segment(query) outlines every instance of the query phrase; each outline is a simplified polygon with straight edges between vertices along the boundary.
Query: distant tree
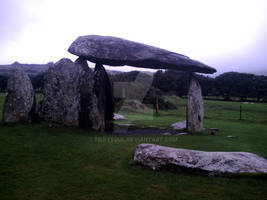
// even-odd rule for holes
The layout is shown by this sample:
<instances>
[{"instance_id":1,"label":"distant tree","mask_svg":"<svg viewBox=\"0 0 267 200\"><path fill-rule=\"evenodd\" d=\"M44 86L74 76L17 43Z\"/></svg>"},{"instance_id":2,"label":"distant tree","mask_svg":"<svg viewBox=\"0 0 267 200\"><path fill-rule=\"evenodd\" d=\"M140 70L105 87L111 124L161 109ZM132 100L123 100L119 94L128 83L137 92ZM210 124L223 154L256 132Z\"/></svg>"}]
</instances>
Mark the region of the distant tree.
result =
<instances>
[{"instance_id":1,"label":"distant tree","mask_svg":"<svg viewBox=\"0 0 267 200\"><path fill-rule=\"evenodd\" d=\"M34 76L30 76L31 81L34 89L36 92L41 92L42 88L43 90L44 82L44 73L40 73Z\"/></svg>"},{"instance_id":2,"label":"distant tree","mask_svg":"<svg viewBox=\"0 0 267 200\"><path fill-rule=\"evenodd\" d=\"M186 72L179 71L173 70L168 70L164 72L162 71L157 71L154 75L153 83L153 87L157 88L166 93L170 92L174 92L176 95L181 97L187 95L189 83L189 78L190 74Z\"/></svg>"},{"instance_id":3,"label":"distant tree","mask_svg":"<svg viewBox=\"0 0 267 200\"><path fill-rule=\"evenodd\" d=\"M175 105L164 98L162 91L156 88L152 87L151 87L147 93L143 101L144 104L151 104L156 109L157 105L159 109L164 109L162 110L169 109L176 109L176 105Z\"/></svg>"},{"instance_id":4,"label":"distant tree","mask_svg":"<svg viewBox=\"0 0 267 200\"><path fill-rule=\"evenodd\" d=\"M216 87L221 95L223 96L225 100L231 100L231 97L239 97L241 101L244 101L246 98L251 97L255 97L256 95L256 88L255 83L257 79L255 75L251 74L234 72L228 72L218 76L215 80L216 82Z\"/></svg>"},{"instance_id":5,"label":"distant tree","mask_svg":"<svg viewBox=\"0 0 267 200\"><path fill-rule=\"evenodd\" d=\"M256 76L255 83L255 89L257 101L259 102L259 101L267 99L267 76Z\"/></svg>"},{"instance_id":6,"label":"distant tree","mask_svg":"<svg viewBox=\"0 0 267 200\"><path fill-rule=\"evenodd\" d=\"M6 90L8 77L5 75L0 75L0 92L4 92Z\"/></svg>"},{"instance_id":7,"label":"distant tree","mask_svg":"<svg viewBox=\"0 0 267 200\"><path fill-rule=\"evenodd\" d=\"M220 75L215 78L198 74L195 75L199 82L202 88L202 92L203 96L211 96L222 97L226 100L230 100L233 98L239 98L239 100L244 101L250 98L257 98L258 101L267 101L267 76L257 76L252 74L233 72L227 72ZM154 74L153 80L152 87L159 90L165 94L174 94L180 97L186 96L188 92L189 83L190 79L190 73L181 71L172 70L168 70L164 71L160 70ZM141 92L147 89L144 86L145 81L148 80L148 75L133 71L134 72L122 73L114 76L113 75L111 79L116 82L124 81L128 82L135 81L134 84L131 84L131 88L132 89L128 90L130 97L136 98L137 95L143 93Z\"/></svg>"},{"instance_id":8,"label":"distant tree","mask_svg":"<svg viewBox=\"0 0 267 200\"><path fill-rule=\"evenodd\" d=\"M220 95L221 96L226 100L231 100L231 96L233 96L233 85L235 84L235 80L233 78L233 72L228 72L230 73L226 73L222 74L215 78L215 80L216 88L217 88Z\"/></svg>"},{"instance_id":9,"label":"distant tree","mask_svg":"<svg viewBox=\"0 0 267 200\"><path fill-rule=\"evenodd\" d=\"M238 79L236 81L236 86L234 91L236 96L238 96L242 102L248 98L254 97L256 96L255 83L256 78L255 75L252 74L240 73Z\"/></svg>"},{"instance_id":10,"label":"distant tree","mask_svg":"<svg viewBox=\"0 0 267 200\"><path fill-rule=\"evenodd\" d=\"M114 82L131 82L135 81L138 75L140 75L140 72L138 71L133 71L129 72L126 72L113 75L109 75L111 81ZM148 76L147 74L146 76Z\"/></svg>"},{"instance_id":11,"label":"distant tree","mask_svg":"<svg viewBox=\"0 0 267 200\"><path fill-rule=\"evenodd\" d=\"M196 75L196 77L200 84L202 89L202 95L205 96L219 96L218 91L216 89L215 83L215 79L211 77L200 75Z\"/></svg>"}]
</instances>

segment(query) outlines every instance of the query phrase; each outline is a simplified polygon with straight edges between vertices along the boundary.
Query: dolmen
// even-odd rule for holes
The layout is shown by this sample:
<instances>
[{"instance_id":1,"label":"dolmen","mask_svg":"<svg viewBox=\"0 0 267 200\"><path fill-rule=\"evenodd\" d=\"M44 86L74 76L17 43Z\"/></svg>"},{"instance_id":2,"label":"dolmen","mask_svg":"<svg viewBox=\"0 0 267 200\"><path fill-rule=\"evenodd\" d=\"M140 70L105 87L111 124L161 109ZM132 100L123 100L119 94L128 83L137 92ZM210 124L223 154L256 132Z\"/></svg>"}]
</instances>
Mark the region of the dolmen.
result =
<instances>
[{"instance_id":1,"label":"dolmen","mask_svg":"<svg viewBox=\"0 0 267 200\"><path fill-rule=\"evenodd\" d=\"M114 109L113 86L103 65L118 66L122 66L126 65L136 67L158 69L166 69L188 71L191 75L191 80L188 95L186 127L188 131L193 132L203 131L203 126L204 110L200 85L194 75L194 72L211 74L217 71L213 68L208 66L200 62L183 55L155 47L111 36L88 35L79 37L69 46L68 51L78 57L74 63L70 59L64 58L51 65L45 74L44 79L44 86L40 101L36 109L33 88L28 77L22 70L18 70L10 77L3 115L3 122L31 121L35 112L39 119L57 123L69 126L77 126L85 128L90 128L97 131L111 131L113 128ZM95 67L94 72L89 68L87 61L95 62Z\"/></svg>"},{"instance_id":2,"label":"dolmen","mask_svg":"<svg viewBox=\"0 0 267 200\"><path fill-rule=\"evenodd\" d=\"M136 67L158 69L166 69L188 71L191 75L190 87L188 92L187 115L187 130L190 132L198 132L203 130L204 109L200 85L194 76L194 72L210 74L215 73L217 70L198 61L190 59L189 57L163 49L131 41L116 37L108 36L88 35L78 37L70 46L68 50L71 53L89 61L96 63L95 74L102 74L104 79L100 82L105 83L101 89L106 91L110 84L108 78L105 78L106 74L103 65L116 66L122 66L126 65ZM105 102L110 100L110 94L107 95L107 99L101 96L102 91L96 91L98 98L101 102L98 106L100 110L100 115L106 119L106 123L109 127L112 120L109 110L114 110L114 108L110 108L112 103ZM103 112L103 106L107 111L107 113Z\"/></svg>"},{"instance_id":3,"label":"dolmen","mask_svg":"<svg viewBox=\"0 0 267 200\"><path fill-rule=\"evenodd\" d=\"M153 144L141 144L137 146L134 156L134 161L139 164L146 166L154 170L166 169L171 170L175 172L188 172L195 173L203 175L221 175L229 173L231 174L236 173L267 173L267 160L255 154L246 152L209 152L175 148L161 146Z\"/></svg>"}]
</instances>

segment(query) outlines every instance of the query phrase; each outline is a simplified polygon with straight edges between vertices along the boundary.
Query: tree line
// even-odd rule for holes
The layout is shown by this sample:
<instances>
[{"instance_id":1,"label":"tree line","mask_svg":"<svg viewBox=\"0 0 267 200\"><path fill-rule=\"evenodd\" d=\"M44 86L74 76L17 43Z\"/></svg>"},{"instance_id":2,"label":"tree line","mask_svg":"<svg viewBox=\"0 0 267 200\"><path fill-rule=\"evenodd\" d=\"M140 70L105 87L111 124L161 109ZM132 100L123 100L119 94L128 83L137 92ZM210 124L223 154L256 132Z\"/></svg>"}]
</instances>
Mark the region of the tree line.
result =
<instances>
[{"instance_id":1,"label":"tree line","mask_svg":"<svg viewBox=\"0 0 267 200\"><path fill-rule=\"evenodd\" d=\"M44 78L44 73L40 73L36 75L29 75L29 77L31 81L36 92L41 92L42 88L43 88ZM8 77L8 75L6 74L0 74L0 92L6 92Z\"/></svg>"},{"instance_id":2,"label":"tree line","mask_svg":"<svg viewBox=\"0 0 267 200\"><path fill-rule=\"evenodd\" d=\"M205 98L221 99L226 100L231 100L250 101L248 100L267 102L267 76L244 73L232 72L226 72L214 78L209 76L205 76L197 74L195 75L202 87L202 93ZM136 83L131 85L131 95L139 95L138 88L142 88L140 92L144 90L143 86L148 79L151 86L148 92L153 93L173 94L182 97L186 97L189 87L190 73L186 72L171 70L162 71L160 70L154 74L153 80L150 75L135 71L131 72L127 72L109 75L113 83L118 82L134 82ZM34 88L37 92L41 92L43 86L44 74L42 73L34 76L30 76ZM5 92L8 78L6 75L0 75L0 92Z\"/></svg>"},{"instance_id":3,"label":"tree line","mask_svg":"<svg viewBox=\"0 0 267 200\"><path fill-rule=\"evenodd\" d=\"M251 100L256 101L262 101L267 102L267 76L250 74L246 73L230 72L226 72L214 78L197 74L195 75L199 82L202 88L202 93L204 97L217 99L247 101ZM157 71L154 76L153 87L157 88L166 93L173 93L181 97L186 96L189 88L190 73L171 70L164 71Z\"/></svg>"}]
</instances>

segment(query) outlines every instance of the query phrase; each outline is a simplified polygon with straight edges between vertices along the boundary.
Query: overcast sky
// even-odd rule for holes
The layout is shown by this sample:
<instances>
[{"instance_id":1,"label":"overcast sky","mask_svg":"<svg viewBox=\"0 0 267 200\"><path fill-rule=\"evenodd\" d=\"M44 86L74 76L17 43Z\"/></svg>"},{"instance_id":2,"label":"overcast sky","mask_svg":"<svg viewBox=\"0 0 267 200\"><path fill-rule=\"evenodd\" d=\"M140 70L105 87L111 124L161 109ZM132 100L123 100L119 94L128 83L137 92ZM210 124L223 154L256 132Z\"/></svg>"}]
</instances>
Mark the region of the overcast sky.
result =
<instances>
[{"instance_id":1,"label":"overcast sky","mask_svg":"<svg viewBox=\"0 0 267 200\"><path fill-rule=\"evenodd\" d=\"M267 70L267 0L148 0L34 0L0 0L0 64L9 64L15 61L23 63L46 63L51 61L55 62L64 56L73 59L77 58L67 52L68 47L78 36L93 34L115 36L155 46L186 55L216 68L219 72L226 71L239 71L246 72Z\"/></svg>"}]
</instances>

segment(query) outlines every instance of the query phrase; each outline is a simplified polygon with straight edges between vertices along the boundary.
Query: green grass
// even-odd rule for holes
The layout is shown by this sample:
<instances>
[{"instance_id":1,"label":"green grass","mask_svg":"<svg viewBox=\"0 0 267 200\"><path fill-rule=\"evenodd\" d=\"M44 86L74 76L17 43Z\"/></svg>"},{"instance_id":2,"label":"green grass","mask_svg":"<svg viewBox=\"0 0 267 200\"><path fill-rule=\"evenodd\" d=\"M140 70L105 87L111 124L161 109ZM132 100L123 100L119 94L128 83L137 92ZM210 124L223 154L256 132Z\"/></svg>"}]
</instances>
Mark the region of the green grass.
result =
<instances>
[{"instance_id":1,"label":"green grass","mask_svg":"<svg viewBox=\"0 0 267 200\"><path fill-rule=\"evenodd\" d=\"M228 122L235 122L243 124L250 123L254 123L267 124L267 104L263 103L245 104L241 102L233 102L217 101L213 101L209 100L204 102L205 112L205 126L209 128L209 122L214 121L215 119L216 123L221 123L221 121ZM186 119L186 99L179 99L177 103L178 108L175 110L167 110L169 111L160 110L158 114L152 112L139 114L143 111L142 110L138 110L130 112L118 112L121 114L126 116L128 120L127 123L133 123L142 126L152 125L165 127L168 128L173 122L181 121ZM242 106L242 120L240 120L240 106Z\"/></svg>"},{"instance_id":2,"label":"green grass","mask_svg":"<svg viewBox=\"0 0 267 200\"><path fill-rule=\"evenodd\" d=\"M152 143L175 147L211 151L246 151L258 154L267 158L267 104L242 105L244 110L244 120L239 120L239 109L240 103L230 102L206 101L205 106L206 115L205 128L216 127L220 129L216 136L210 136L207 130L202 133L183 136L117 136L87 131L76 128L59 127L50 129L46 123L32 124L19 124L7 126L0 125L0 200L33 200L60 199L69 200L108 199L180 199L184 200L207 199L250 199L267 199L267 177L262 175L250 175L219 177L206 177L189 174L178 174L165 171L156 172L146 168L132 165L134 152L137 144L144 143ZM141 113L123 113L129 118L128 122L133 122L139 125L154 125L167 127L173 122L185 119L185 100L180 100L178 109L171 111L160 111L158 116ZM233 135L237 137L233 139L227 138L226 135ZM0 106L3 102L3 94L0 94Z\"/></svg>"}]
</instances>

